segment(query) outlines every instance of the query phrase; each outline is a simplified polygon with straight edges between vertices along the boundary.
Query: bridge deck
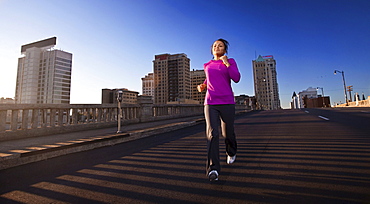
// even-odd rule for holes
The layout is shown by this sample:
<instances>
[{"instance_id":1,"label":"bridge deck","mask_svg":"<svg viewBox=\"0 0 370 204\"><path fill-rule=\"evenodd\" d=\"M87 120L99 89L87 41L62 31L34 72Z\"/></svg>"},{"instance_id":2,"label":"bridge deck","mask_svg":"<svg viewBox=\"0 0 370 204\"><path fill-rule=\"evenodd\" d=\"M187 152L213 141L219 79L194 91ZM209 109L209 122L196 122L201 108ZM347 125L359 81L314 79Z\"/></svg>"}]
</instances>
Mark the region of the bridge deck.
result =
<instances>
[{"instance_id":1,"label":"bridge deck","mask_svg":"<svg viewBox=\"0 0 370 204\"><path fill-rule=\"evenodd\" d=\"M204 134L204 123L166 133L158 137L148 137L142 140L131 141L131 147L138 150L122 150L127 147L122 144L83 153L82 159L91 156L96 158L95 163L66 173L58 173L57 177L47 180L40 178L32 184L31 190L14 188L12 192L4 193L0 198L13 199L31 198L34 193L42 199L49 198L48 202L55 201L73 201L81 203L96 202L169 203L368 203L370 199L370 140L366 131L356 130L312 115L299 110L280 110L274 111L254 112L237 117L235 125L238 142L238 150L236 162L230 166L223 162L219 182L208 182L205 173L205 156L206 146ZM171 121L172 124L194 124L191 120L201 120L201 118L188 118L181 121ZM105 130L85 132L89 135L111 134L115 129ZM164 142L163 138L171 136L175 138ZM81 159L76 156L75 161L66 160L74 164ZM224 152L224 146L221 141L220 149ZM116 153L106 152L115 149ZM156 126L169 124L165 122ZM225 159L224 153L220 158Z\"/></svg>"}]
</instances>

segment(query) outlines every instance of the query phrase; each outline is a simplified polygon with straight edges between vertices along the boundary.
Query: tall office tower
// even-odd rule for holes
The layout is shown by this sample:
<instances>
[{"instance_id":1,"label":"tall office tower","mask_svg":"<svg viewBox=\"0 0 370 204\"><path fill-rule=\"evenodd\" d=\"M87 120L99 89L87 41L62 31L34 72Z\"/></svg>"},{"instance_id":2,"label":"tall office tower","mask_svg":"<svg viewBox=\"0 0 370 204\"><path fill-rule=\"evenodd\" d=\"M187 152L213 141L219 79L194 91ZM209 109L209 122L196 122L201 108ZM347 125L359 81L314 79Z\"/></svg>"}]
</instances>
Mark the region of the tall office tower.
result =
<instances>
[{"instance_id":1,"label":"tall office tower","mask_svg":"<svg viewBox=\"0 0 370 204\"><path fill-rule=\"evenodd\" d=\"M53 104L70 104L70 98L71 75L72 61L72 54L61 50L52 49L56 43L56 37L51 38L24 45L21 48L21 52L24 56L18 59L18 67L16 87L15 100L18 104L29 103L36 104L40 103Z\"/></svg>"},{"instance_id":2,"label":"tall office tower","mask_svg":"<svg viewBox=\"0 0 370 204\"><path fill-rule=\"evenodd\" d=\"M142 83L142 95L149 96L151 96L153 100L154 98L154 75L153 73L149 73L149 74L142 78L141 77Z\"/></svg>"},{"instance_id":3,"label":"tall office tower","mask_svg":"<svg viewBox=\"0 0 370 204\"><path fill-rule=\"evenodd\" d=\"M154 104L165 104L168 102L173 102L178 101L182 99L190 99L191 95L190 86L190 60L186 54L180 53L182 54L175 54L173 55L169 54L155 55L155 60L153 60L154 80Z\"/></svg>"},{"instance_id":4,"label":"tall office tower","mask_svg":"<svg viewBox=\"0 0 370 204\"><path fill-rule=\"evenodd\" d=\"M281 108L280 103L278 87L277 78L276 66L276 62L272 55L262 57L261 54L257 59L252 61L253 63L254 85L256 101L257 105L257 109L264 110L275 110Z\"/></svg>"},{"instance_id":5,"label":"tall office tower","mask_svg":"<svg viewBox=\"0 0 370 204\"><path fill-rule=\"evenodd\" d=\"M194 70L190 72L191 78L191 98L200 102L200 104L203 104L205 99L206 91L200 92L198 92L197 87L200 84L204 83L204 81L206 78L206 76L204 70Z\"/></svg>"}]
</instances>

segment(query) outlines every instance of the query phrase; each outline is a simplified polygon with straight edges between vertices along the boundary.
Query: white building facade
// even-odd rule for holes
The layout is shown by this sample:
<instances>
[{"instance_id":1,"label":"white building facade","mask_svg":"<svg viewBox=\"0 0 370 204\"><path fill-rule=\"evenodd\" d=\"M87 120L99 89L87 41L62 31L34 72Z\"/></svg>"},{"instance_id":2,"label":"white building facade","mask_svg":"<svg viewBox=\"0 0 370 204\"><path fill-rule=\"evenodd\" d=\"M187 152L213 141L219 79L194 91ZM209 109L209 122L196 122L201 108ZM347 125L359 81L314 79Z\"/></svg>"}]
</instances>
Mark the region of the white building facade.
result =
<instances>
[{"instance_id":1,"label":"white building facade","mask_svg":"<svg viewBox=\"0 0 370 204\"><path fill-rule=\"evenodd\" d=\"M315 88L310 87L305 90L302 91L297 94L295 94L295 91L292 97L292 101L291 106L292 109L297 109L304 108L304 98L310 99L319 97L318 96L317 93L317 89Z\"/></svg>"},{"instance_id":2,"label":"white building facade","mask_svg":"<svg viewBox=\"0 0 370 204\"><path fill-rule=\"evenodd\" d=\"M70 104L70 98L71 77L72 63L72 54L61 50L52 49L56 43L56 37L51 38L22 46L21 52L24 56L18 59L18 65L15 100L19 104L36 104L40 103L49 104Z\"/></svg>"}]
</instances>

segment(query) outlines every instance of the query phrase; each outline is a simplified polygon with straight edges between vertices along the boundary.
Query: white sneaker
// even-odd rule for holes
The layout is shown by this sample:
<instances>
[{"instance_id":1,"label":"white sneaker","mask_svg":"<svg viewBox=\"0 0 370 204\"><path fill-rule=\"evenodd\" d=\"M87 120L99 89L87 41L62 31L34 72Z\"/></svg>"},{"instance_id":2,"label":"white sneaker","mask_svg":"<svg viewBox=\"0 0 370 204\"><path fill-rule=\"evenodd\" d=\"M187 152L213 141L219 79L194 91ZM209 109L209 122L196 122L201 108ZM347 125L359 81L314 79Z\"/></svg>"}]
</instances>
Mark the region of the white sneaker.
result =
<instances>
[{"instance_id":1,"label":"white sneaker","mask_svg":"<svg viewBox=\"0 0 370 204\"><path fill-rule=\"evenodd\" d=\"M218 172L215 170L213 170L209 172L208 176L210 181L218 181Z\"/></svg>"},{"instance_id":2,"label":"white sneaker","mask_svg":"<svg viewBox=\"0 0 370 204\"><path fill-rule=\"evenodd\" d=\"M227 164L231 164L234 163L235 159L236 159L236 155L232 156L227 156Z\"/></svg>"}]
</instances>

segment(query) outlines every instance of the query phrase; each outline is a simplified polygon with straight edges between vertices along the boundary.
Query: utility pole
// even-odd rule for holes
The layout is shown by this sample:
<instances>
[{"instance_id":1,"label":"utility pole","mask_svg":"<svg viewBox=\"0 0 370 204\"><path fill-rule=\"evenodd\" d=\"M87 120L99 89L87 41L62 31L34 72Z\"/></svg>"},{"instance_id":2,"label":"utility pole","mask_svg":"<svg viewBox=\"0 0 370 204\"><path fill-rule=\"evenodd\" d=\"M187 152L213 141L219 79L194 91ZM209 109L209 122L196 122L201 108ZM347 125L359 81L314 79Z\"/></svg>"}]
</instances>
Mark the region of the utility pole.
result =
<instances>
[{"instance_id":1,"label":"utility pole","mask_svg":"<svg viewBox=\"0 0 370 204\"><path fill-rule=\"evenodd\" d=\"M351 92L353 91L353 86L347 86L347 87L349 94L351 103L352 101L352 96Z\"/></svg>"},{"instance_id":2,"label":"utility pole","mask_svg":"<svg viewBox=\"0 0 370 204\"><path fill-rule=\"evenodd\" d=\"M326 107L325 103L324 92L323 87L317 87L317 91L319 89L321 89L322 95L321 100L322 98L323 106L324 107Z\"/></svg>"},{"instance_id":3,"label":"utility pole","mask_svg":"<svg viewBox=\"0 0 370 204\"><path fill-rule=\"evenodd\" d=\"M342 74L342 78L344 86L344 92L346 104L348 107L349 103L348 105L348 100L346 86L345 82L344 71L335 70L334 72L335 76L337 72L341 73Z\"/></svg>"}]
</instances>

